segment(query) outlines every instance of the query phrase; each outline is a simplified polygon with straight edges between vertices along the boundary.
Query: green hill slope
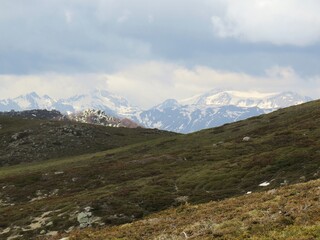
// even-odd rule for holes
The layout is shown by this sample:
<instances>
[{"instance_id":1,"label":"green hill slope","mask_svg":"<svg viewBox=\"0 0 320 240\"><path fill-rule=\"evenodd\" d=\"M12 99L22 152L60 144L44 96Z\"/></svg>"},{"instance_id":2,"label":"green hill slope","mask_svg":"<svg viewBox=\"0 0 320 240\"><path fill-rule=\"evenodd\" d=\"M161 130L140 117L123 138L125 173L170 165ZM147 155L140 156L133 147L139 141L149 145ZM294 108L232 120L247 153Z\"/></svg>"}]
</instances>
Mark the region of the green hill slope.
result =
<instances>
[{"instance_id":1,"label":"green hill slope","mask_svg":"<svg viewBox=\"0 0 320 240\"><path fill-rule=\"evenodd\" d=\"M81 152L82 144L69 150L74 156L28 164L0 168L0 228L8 231L0 236L5 237L20 233L26 239L39 234L43 235L57 231L68 231L79 227L79 214L86 214L87 208L91 215L87 223L92 226L111 225L130 222L152 213L188 202L193 203L200 203L243 195L249 192L256 192L276 188L284 185L302 182L319 178L320 170L320 101L310 103L285 109L269 114L188 135L167 135L170 133L162 133L156 137L151 134L150 140L141 136L138 130L129 133L129 129L122 129L124 136L118 138L118 145L110 149L100 147L105 152ZM91 143L88 139L84 139L84 146ZM97 144L93 141L92 146Z\"/></svg>"},{"instance_id":2,"label":"green hill slope","mask_svg":"<svg viewBox=\"0 0 320 240\"><path fill-rule=\"evenodd\" d=\"M0 116L0 166L6 166L29 162L43 161L44 160L69 156L74 156L87 153L92 153L115 148L131 144L166 136L177 135L173 133L163 131L139 128L134 129L105 127L101 126L65 121L54 121L3 116Z\"/></svg>"},{"instance_id":3,"label":"green hill slope","mask_svg":"<svg viewBox=\"0 0 320 240\"><path fill-rule=\"evenodd\" d=\"M261 193L257 193L210 203L197 205L183 205L177 208L168 210L152 215L145 219L134 223L113 227L108 227L101 230L97 230L75 231L70 234L70 240L103 239L103 240L112 239L132 240L137 239L169 239L173 240L194 239L226 239L230 240L235 239L254 239L269 240L273 239L282 240L309 240L320 239L320 188L320 181L318 180L306 183L293 185Z\"/></svg>"}]
</instances>

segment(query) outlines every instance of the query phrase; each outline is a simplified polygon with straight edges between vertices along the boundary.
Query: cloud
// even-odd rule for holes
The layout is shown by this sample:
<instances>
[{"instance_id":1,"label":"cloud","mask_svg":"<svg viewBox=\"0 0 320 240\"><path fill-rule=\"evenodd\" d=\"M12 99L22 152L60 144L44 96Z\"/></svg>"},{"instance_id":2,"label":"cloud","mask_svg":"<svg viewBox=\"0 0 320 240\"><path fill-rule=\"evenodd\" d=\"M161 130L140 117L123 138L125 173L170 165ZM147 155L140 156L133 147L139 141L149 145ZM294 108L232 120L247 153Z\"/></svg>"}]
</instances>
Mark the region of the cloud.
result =
<instances>
[{"instance_id":1,"label":"cloud","mask_svg":"<svg viewBox=\"0 0 320 240\"><path fill-rule=\"evenodd\" d=\"M5 33L0 36L0 74L44 74L48 72L55 72L63 74L108 72L123 68L130 65L148 61L161 61L174 62L190 66L204 65L225 70L239 70L252 73L262 72L267 67L274 64L293 66L299 73L308 71L313 74L320 70L319 53L319 44L310 49L294 47L290 49L277 46L281 44L287 44L303 46L319 42L319 17L316 11L320 8L317 0L300 1L296 0L264 0L245 0L241 1L229 0L170 0L155 1L145 0L126 1L122 0L79 0L75 1L55 0L2 0L0 11L0 32Z\"/></svg>"},{"instance_id":2,"label":"cloud","mask_svg":"<svg viewBox=\"0 0 320 240\"><path fill-rule=\"evenodd\" d=\"M77 94L86 93L96 88L107 89L107 84L106 79L104 74L89 74L73 75L49 73L48 74L30 75L0 75L0 82L1 86L0 93L1 99L8 98L12 98L24 94L29 93L34 91L41 95L47 94L54 98L64 98L72 96Z\"/></svg>"},{"instance_id":3,"label":"cloud","mask_svg":"<svg viewBox=\"0 0 320 240\"><path fill-rule=\"evenodd\" d=\"M303 78L291 67L287 67L275 66L265 70L265 74L261 76L250 75L242 72L232 72L219 70L204 66L199 66L191 68L187 68L181 65L162 62L149 62L132 66L115 73L106 75L108 86L111 90L125 96L138 105L145 107L150 107L163 101L168 98L183 99L194 95L203 93L211 89L217 88L247 91L276 92L287 91L295 91L301 94L316 98L320 98L320 76L314 76L307 79Z\"/></svg>"},{"instance_id":4,"label":"cloud","mask_svg":"<svg viewBox=\"0 0 320 240\"><path fill-rule=\"evenodd\" d=\"M35 91L42 95L47 94L55 98L68 97L77 94L87 93L96 88L105 89L123 96L127 98L133 104L147 108L151 107L169 98L182 99L190 97L197 94L203 93L211 89L217 88L246 91L276 92L285 91L295 91L301 94L316 98L320 98L320 76L314 76L307 78L303 78L291 67L287 67L275 66L266 70L264 75L257 76L239 72L233 72L214 69L206 66L200 66L189 68L182 65L172 63L151 61L139 64L135 64L119 70L113 73L80 74L76 75L64 74L54 74L24 75L20 76L14 75L0 75L0 82L1 86L0 93L1 98L12 97L33 91Z\"/></svg>"},{"instance_id":5,"label":"cloud","mask_svg":"<svg viewBox=\"0 0 320 240\"><path fill-rule=\"evenodd\" d=\"M117 17L117 22L119 23L123 23L127 21L129 18L131 14L131 12L127 10L125 10L123 14L118 18Z\"/></svg>"},{"instance_id":6,"label":"cloud","mask_svg":"<svg viewBox=\"0 0 320 240\"><path fill-rule=\"evenodd\" d=\"M211 19L216 36L223 38L234 38L243 41L251 42L255 43L260 42L266 42L278 45L288 45L305 46L314 44L320 41L320 14L319 16L320 2L317 0L308 0L304 1L296 0L244 0L240 1L228 0L224 0L224 10L222 14L218 15L213 15Z\"/></svg>"},{"instance_id":7,"label":"cloud","mask_svg":"<svg viewBox=\"0 0 320 240\"><path fill-rule=\"evenodd\" d=\"M68 25L69 24L70 25L72 23L73 19L73 12L68 10L66 10L65 13L65 19Z\"/></svg>"}]
</instances>

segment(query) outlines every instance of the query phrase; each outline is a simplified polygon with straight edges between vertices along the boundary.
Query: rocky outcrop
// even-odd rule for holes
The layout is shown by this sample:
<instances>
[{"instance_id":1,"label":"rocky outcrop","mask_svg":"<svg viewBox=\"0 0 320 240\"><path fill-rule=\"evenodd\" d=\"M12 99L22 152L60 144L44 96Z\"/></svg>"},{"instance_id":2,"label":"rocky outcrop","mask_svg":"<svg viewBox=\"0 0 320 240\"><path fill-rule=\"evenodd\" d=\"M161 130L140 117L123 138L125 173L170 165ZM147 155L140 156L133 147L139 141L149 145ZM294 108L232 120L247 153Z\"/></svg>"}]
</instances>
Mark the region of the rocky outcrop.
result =
<instances>
[{"instance_id":1,"label":"rocky outcrop","mask_svg":"<svg viewBox=\"0 0 320 240\"><path fill-rule=\"evenodd\" d=\"M116 118L116 117L108 115L103 111L101 110L87 109L87 110L80 112L68 115L67 118L72 121L76 121L78 122L92 124L105 126L114 127L119 127L136 128L140 126L131 120L125 118L125 119Z\"/></svg>"},{"instance_id":2,"label":"rocky outcrop","mask_svg":"<svg viewBox=\"0 0 320 240\"><path fill-rule=\"evenodd\" d=\"M91 208L87 207L89 208L85 208L85 211L79 213L77 217L77 221L79 222L80 226L80 228L91 227L92 222L92 218L93 216L91 212L90 213Z\"/></svg>"},{"instance_id":3,"label":"rocky outcrop","mask_svg":"<svg viewBox=\"0 0 320 240\"><path fill-rule=\"evenodd\" d=\"M77 220L80 225L80 229L81 228L91 227L93 223L100 223L98 222L102 219L99 217L95 217L91 211L92 209L91 207L87 207L83 209L85 210L81 212L77 215Z\"/></svg>"},{"instance_id":4,"label":"rocky outcrop","mask_svg":"<svg viewBox=\"0 0 320 240\"><path fill-rule=\"evenodd\" d=\"M33 119L52 120L66 120L66 117L58 111L56 110L50 110L52 111L41 109L33 109L35 110L18 111L0 112L0 116L16 117L20 117L26 119Z\"/></svg>"}]
</instances>

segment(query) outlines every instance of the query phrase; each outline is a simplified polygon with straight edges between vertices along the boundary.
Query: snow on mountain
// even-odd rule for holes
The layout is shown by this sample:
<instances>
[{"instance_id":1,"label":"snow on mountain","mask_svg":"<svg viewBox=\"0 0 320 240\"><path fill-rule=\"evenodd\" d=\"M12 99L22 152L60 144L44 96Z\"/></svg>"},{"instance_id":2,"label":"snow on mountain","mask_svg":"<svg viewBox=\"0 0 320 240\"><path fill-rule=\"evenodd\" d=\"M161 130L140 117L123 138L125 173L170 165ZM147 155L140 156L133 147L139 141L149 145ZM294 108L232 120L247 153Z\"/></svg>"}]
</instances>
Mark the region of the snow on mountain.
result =
<instances>
[{"instance_id":1,"label":"snow on mountain","mask_svg":"<svg viewBox=\"0 0 320 240\"><path fill-rule=\"evenodd\" d=\"M179 101L180 104L184 104L191 105L193 104L201 106L209 106L216 107L223 106L232 105L240 107L256 107L267 110L272 110L298 104L312 100L311 98L302 96L296 93L291 92L273 93L248 92L216 90L212 90L204 94L195 96L191 98Z\"/></svg>"},{"instance_id":2,"label":"snow on mountain","mask_svg":"<svg viewBox=\"0 0 320 240\"><path fill-rule=\"evenodd\" d=\"M0 110L3 111L18 110L16 111L24 110L41 109L45 109L52 110L52 105L56 102L53 99L46 95L45 95L41 97L36 93L34 92L30 92L32 93L27 94L11 99L0 100Z\"/></svg>"},{"instance_id":3,"label":"snow on mountain","mask_svg":"<svg viewBox=\"0 0 320 240\"><path fill-rule=\"evenodd\" d=\"M14 110L18 111L34 109L46 109L50 110L55 109L60 111L63 113L73 113L81 111L88 109L95 109L102 110L111 115L125 117L131 116L141 111L138 107L131 106L128 101L124 98L120 96L113 94L103 90L95 90L87 94L79 95L64 99L55 100L46 95L40 97L39 95L34 92L24 95L22 95L12 99L0 100L0 111L7 111Z\"/></svg>"},{"instance_id":4,"label":"snow on mountain","mask_svg":"<svg viewBox=\"0 0 320 240\"><path fill-rule=\"evenodd\" d=\"M174 109L182 107L181 106L178 102L177 100L173 99L169 99L160 104L154 107L156 109L160 111L163 111L168 108Z\"/></svg>"},{"instance_id":5,"label":"snow on mountain","mask_svg":"<svg viewBox=\"0 0 320 240\"><path fill-rule=\"evenodd\" d=\"M0 100L0 111L9 111L12 109L19 111L33 109L46 109L50 110L55 109L65 113L75 113L90 109L102 110L105 115L120 118L125 118L131 124L130 120L136 122L142 126L184 133L194 132L201 129L214 127L272 111L281 108L306 102L312 100L311 98L302 96L296 93L291 92L273 93L248 92L217 90L212 90L206 93L194 96L190 98L178 101L174 99L169 99L158 105L148 110L141 110L140 108L133 106L124 98L104 90L97 89L89 93L75 96L65 99L55 100L46 95L41 97L35 93L26 94L12 99ZM88 112L79 119L87 119ZM95 115L99 115L96 111ZM100 117L96 117L99 121Z\"/></svg>"},{"instance_id":6,"label":"snow on mountain","mask_svg":"<svg viewBox=\"0 0 320 240\"><path fill-rule=\"evenodd\" d=\"M102 110L111 115L125 117L131 116L140 111L138 107L131 106L128 101L124 98L120 96L116 95L104 90L98 90L98 89L88 94L78 95L67 99L59 100L57 104L64 106L73 106L73 112L81 111L87 109L97 109Z\"/></svg>"},{"instance_id":7,"label":"snow on mountain","mask_svg":"<svg viewBox=\"0 0 320 240\"><path fill-rule=\"evenodd\" d=\"M17 103L10 99L3 99L5 100L0 100L0 111L5 111L18 110L16 111L22 110L20 106Z\"/></svg>"},{"instance_id":8,"label":"snow on mountain","mask_svg":"<svg viewBox=\"0 0 320 240\"><path fill-rule=\"evenodd\" d=\"M256 107L249 108L245 108L234 106L230 106L212 107L208 106L204 107L199 107L196 105L183 105L171 107L165 107L166 101L164 105L159 105L149 110L145 111L140 114L140 120L146 128L156 128L183 133L188 133L197 131L203 129L222 125L226 123L242 120L254 116L259 115L264 113L264 111Z\"/></svg>"},{"instance_id":9,"label":"snow on mountain","mask_svg":"<svg viewBox=\"0 0 320 240\"><path fill-rule=\"evenodd\" d=\"M276 110L277 109L294 105L313 100L308 97L304 97L292 92L274 93L245 92L235 91L211 90L209 92L186 99L178 101L171 99L165 101L161 104L149 110L142 112L137 120L145 126L151 128L158 128L177 132L186 133L192 132L203 129L219 126L223 124L240 120Z\"/></svg>"}]
</instances>

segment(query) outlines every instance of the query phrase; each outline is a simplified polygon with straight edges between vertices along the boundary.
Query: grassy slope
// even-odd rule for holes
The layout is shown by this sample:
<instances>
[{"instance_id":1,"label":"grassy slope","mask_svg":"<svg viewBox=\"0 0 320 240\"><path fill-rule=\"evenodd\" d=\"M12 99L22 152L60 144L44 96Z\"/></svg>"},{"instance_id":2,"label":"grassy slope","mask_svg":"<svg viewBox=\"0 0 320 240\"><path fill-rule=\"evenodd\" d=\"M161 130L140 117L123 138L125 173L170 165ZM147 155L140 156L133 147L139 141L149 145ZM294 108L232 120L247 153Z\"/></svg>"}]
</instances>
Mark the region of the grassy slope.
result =
<instances>
[{"instance_id":1,"label":"grassy slope","mask_svg":"<svg viewBox=\"0 0 320 240\"><path fill-rule=\"evenodd\" d=\"M101 217L104 224L121 224L140 218L148 214L181 204L178 200L187 199L191 204L223 199L244 194L248 191L258 191L279 187L282 182L295 183L318 178L320 173L319 165L320 149L320 101L280 110L271 114L187 135L159 136L150 141L137 143L123 147L86 155L6 168L0 168L0 199L15 206L0 207L0 227L26 226L36 217L47 211L58 210L50 215L51 226L44 226L33 232L23 232L25 238L39 233L41 229L52 230L61 230L78 225L76 218L76 211L80 211L87 206L93 207L93 215ZM37 191L50 196L42 200L30 202L31 199L37 197ZM265 188L257 186L263 181L269 181L271 185ZM242 141L243 136L250 136L251 140L247 142ZM54 189L58 189L57 194L51 195ZM132 144L136 135L131 135ZM56 176L55 172L64 172Z\"/></svg>"},{"instance_id":2,"label":"grassy slope","mask_svg":"<svg viewBox=\"0 0 320 240\"><path fill-rule=\"evenodd\" d=\"M157 130L138 128L134 129L120 128L113 128L72 122L23 119L15 117L10 117L0 116L0 166L16 165L21 163L42 161L54 158L58 158L102 151L154 139L165 136L176 135L172 133ZM13 139L13 135L20 133L19 139Z\"/></svg>"},{"instance_id":3,"label":"grassy slope","mask_svg":"<svg viewBox=\"0 0 320 240\"><path fill-rule=\"evenodd\" d=\"M100 230L93 230L77 231L70 234L70 240L87 239L120 239L124 240L143 239L166 239L175 240L192 239L244 239L287 240L309 240L320 239L320 179L306 183L293 185L261 193L257 193L210 203L197 205L183 205L177 208L167 210L150 216L140 221L115 227L110 227Z\"/></svg>"}]
</instances>

